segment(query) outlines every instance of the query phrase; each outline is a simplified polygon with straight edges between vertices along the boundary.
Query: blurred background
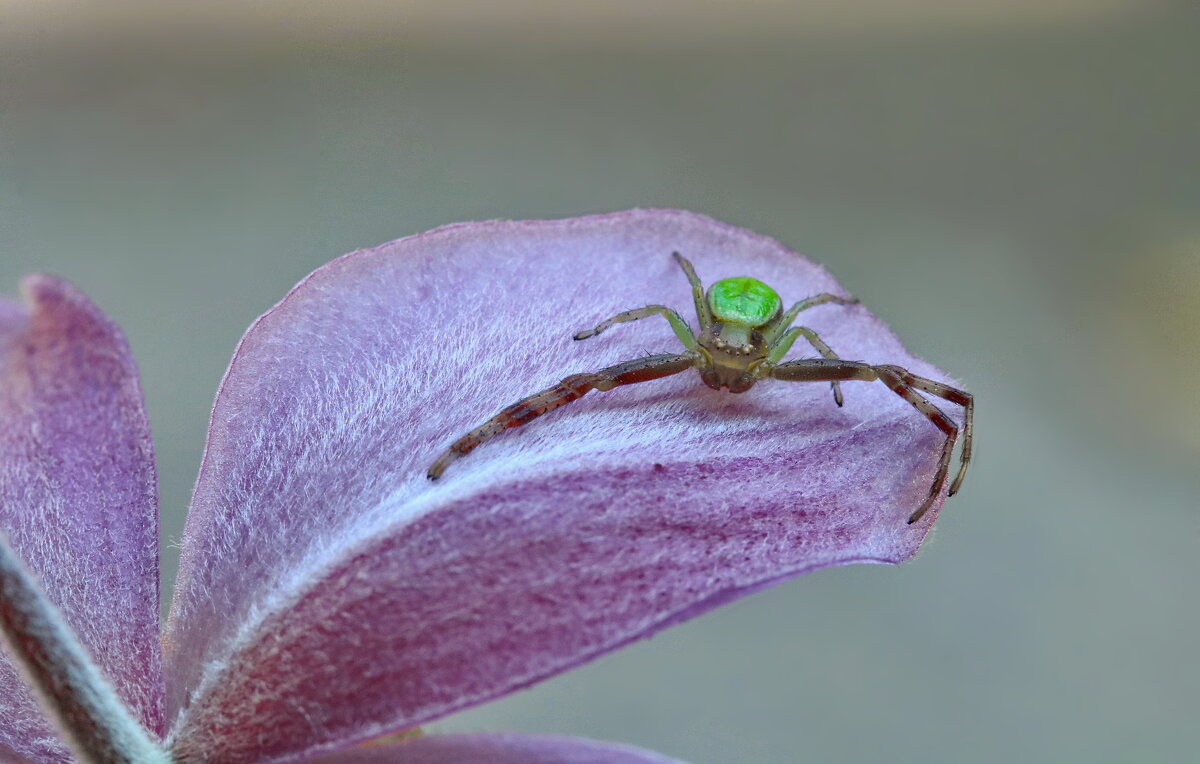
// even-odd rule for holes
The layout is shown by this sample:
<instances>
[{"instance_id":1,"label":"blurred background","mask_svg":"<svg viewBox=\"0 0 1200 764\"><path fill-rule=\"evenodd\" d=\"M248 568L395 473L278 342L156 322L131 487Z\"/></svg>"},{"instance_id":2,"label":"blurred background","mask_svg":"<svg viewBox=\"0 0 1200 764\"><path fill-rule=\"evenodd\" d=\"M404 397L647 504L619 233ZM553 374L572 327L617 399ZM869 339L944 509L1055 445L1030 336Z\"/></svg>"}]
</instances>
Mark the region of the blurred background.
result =
<instances>
[{"instance_id":1,"label":"blurred background","mask_svg":"<svg viewBox=\"0 0 1200 764\"><path fill-rule=\"evenodd\" d=\"M959 2L951 0L560 2L214 2L190 4L0 0L0 289L12 295L23 272L52 271L80 285L125 328L141 367L160 465L165 596L215 389L241 331L309 271L341 253L460 220L570 216L640 206L689 208L775 237L823 264L920 354L962 381L979 399L977 462L919 557L901 568L857 567L821 571L741 601L510 698L447 719L432 728L560 732L633 743L695 762L1184 762L1200 757L1200 607L1200 15L1197 4L1122 0Z\"/></svg>"}]
</instances>

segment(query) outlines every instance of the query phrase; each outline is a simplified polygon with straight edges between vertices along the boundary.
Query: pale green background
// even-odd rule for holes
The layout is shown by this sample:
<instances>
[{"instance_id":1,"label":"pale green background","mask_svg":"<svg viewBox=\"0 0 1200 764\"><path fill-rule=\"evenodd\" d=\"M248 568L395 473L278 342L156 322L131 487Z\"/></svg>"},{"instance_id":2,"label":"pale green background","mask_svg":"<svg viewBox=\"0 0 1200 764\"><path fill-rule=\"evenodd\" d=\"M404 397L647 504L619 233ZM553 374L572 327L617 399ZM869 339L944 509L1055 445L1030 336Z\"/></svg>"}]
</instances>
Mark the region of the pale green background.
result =
<instances>
[{"instance_id":1,"label":"pale green background","mask_svg":"<svg viewBox=\"0 0 1200 764\"><path fill-rule=\"evenodd\" d=\"M120 1L124 15L84 14L84 3L0 3L0 286L11 294L21 273L44 269L75 281L125 327L141 366L162 469L164 590L175 575L176 547L215 388L241 331L308 271L341 253L458 220L561 216L641 206L686 207L769 234L822 262L922 355L961 379L979 398L977 464L921 555L906 566L830 569L758 594L533 689L436 724L434 728L554 731L636 743L703 764L730 762L1182 762L1200 760L1200 404L1200 21L1194 3L812 3L688 3L591 5L473 2L456 14L447 4L398 3L395 11L361 0L341 6L261 2L243 19L228 2L189 17Z\"/></svg>"}]
</instances>

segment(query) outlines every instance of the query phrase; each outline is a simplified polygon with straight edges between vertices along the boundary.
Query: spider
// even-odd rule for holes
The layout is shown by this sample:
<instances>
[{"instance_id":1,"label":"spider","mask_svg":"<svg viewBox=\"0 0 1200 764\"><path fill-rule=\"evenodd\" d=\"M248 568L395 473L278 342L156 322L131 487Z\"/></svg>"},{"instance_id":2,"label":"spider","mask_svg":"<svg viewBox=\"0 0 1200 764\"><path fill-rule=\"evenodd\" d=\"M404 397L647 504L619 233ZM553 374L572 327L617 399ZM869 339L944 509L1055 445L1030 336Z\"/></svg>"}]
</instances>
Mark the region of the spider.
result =
<instances>
[{"instance_id":1,"label":"spider","mask_svg":"<svg viewBox=\"0 0 1200 764\"><path fill-rule=\"evenodd\" d=\"M664 316L687 351L676 354L660 354L616 364L592 373L570 375L557 384L514 403L454 442L428 469L427 478L437 480L450 463L505 429L521 426L550 411L582 397L591 390L608 391L617 386L649 381L696 368L706 386L741 394L763 379L806 382L829 381L836 405L843 406L841 380L880 381L925 416L946 435L929 495L908 519L909 525L918 521L932 505L947 479L953 448L959 436L958 425L917 391L929 394L964 407L963 443L959 469L947 494L953 496L961 486L971 458L974 398L964 390L918 376L896 365L876 365L842 359L810 328L791 325L801 311L828 303L847 305L857 303L857 299L824 293L799 301L785 312L779 295L766 283L746 276L719 280L710 286L707 295L691 263L676 251L672 255L690 282L701 330L698 338L676 310L657 304L618 313L591 329L574 334L575 341L598 335L614 325L657 315ZM823 358L780 362L796 340L803 337Z\"/></svg>"}]
</instances>

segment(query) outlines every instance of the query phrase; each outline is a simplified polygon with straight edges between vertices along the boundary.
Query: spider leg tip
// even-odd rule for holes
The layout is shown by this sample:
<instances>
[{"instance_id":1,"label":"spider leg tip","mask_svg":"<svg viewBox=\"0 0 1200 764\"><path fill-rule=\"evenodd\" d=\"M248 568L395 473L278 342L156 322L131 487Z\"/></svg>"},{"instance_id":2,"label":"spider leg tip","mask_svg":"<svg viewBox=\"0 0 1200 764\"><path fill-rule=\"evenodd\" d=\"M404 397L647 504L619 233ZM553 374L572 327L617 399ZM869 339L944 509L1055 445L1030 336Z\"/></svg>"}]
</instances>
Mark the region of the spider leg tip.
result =
<instances>
[{"instance_id":1,"label":"spider leg tip","mask_svg":"<svg viewBox=\"0 0 1200 764\"><path fill-rule=\"evenodd\" d=\"M906 524L911 525L921 520L923 517L931 507L927 505L921 507L910 515Z\"/></svg>"}]
</instances>

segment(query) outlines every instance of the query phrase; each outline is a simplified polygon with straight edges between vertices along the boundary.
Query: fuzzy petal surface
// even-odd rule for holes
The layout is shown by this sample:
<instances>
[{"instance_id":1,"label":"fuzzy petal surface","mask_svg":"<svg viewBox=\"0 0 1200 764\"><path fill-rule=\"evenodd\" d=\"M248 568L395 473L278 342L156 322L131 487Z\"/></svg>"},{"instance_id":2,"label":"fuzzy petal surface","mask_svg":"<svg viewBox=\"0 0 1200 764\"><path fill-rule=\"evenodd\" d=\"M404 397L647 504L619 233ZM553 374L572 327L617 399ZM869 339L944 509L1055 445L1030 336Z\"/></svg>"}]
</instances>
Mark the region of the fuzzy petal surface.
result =
<instances>
[{"instance_id":1,"label":"fuzzy petal surface","mask_svg":"<svg viewBox=\"0 0 1200 764\"><path fill-rule=\"evenodd\" d=\"M678 760L633 747L562 736L476 733L468 734L426 736L398 744L374 748L361 747L306 761L310 764L685 764Z\"/></svg>"},{"instance_id":2,"label":"fuzzy petal surface","mask_svg":"<svg viewBox=\"0 0 1200 764\"><path fill-rule=\"evenodd\" d=\"M159 641L158 542L156 483L152 445L136 368L122 333L81 291L58 279L35 274L22 282L27 305L0 298L0 525L24 561L139 720L157 735L163 732L163 687ZM7 656L0 654L0 758L38 762L66 761L70 757Z\"/></svg>"},{"instance_id":3,"label":"fuzzy petal surface","mask_svg":"<svg viewBox=\"0 0 1200 764\"><path fill-rule=\"evenodd\" d=\"M898 562L914 554L937 513L910 527L905 521L928 491L942 437L931 423L880 383L844 383L846 407L836 408L828 385L765 381L741 396L705 388L695 371L589 396L479 447L431 484L424 471L449 443L505 406L573 374L652 354L682 350L666 321L655 316L578 343L571 336L620 311L658 302L675 307L695 324L690 287L669 253L688 255L704 282L749 274L772 285L788 304L821 292L846 293L823 269L770 239L687 212L650 210L562 220L461 224L346 255L314 272L248 330L220 388L184 541L180 574L167 629L168 695L174 750L185 759L205 752L223 762L286 761L334 741L358 741L414 725L521 688L772 582L818 568L856 562ZM946 376L908 353L894 335L862 306L823 305L801 315L844 358L901 365L937 380ZM791 357L814 357L797 344Z\"/></svg>"}]
</instances>

